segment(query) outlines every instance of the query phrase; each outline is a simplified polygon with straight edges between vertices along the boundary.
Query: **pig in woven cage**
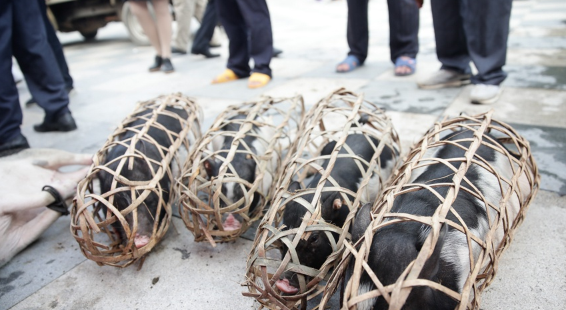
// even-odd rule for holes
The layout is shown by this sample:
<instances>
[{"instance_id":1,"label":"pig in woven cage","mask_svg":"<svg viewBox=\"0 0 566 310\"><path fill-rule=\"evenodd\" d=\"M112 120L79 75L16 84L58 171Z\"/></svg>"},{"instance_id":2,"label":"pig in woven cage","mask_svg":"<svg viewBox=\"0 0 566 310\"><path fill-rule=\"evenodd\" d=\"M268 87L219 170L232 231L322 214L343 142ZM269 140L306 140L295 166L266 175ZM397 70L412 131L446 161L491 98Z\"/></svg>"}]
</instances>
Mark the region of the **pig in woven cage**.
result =
<instances>
[{"instance_id":1,"label":"pig in woven cage","mask_svg":"<svg viewBox=\"0 0 566 310\"><path fill-rule=\"evenodd\" d=\"M218 116L211 127L203 136L184 168L182 180L178 183L180 195L179 212L186 226L194 235L197 242L208 240L214 247L219 242L227 242L235 239L247 230L253 222L259 218L270 197L287 148L295 141L304 113L304 105L301 95L290 98L277 99L266 97L256 101L230 107Z\"/></svg>"},{"instance_id":2,"label":"pig in woven cage","mask_svg":"<svg viewBox=\"0 0 566 310\"><path fill-rule=\"evenodd\" d=\"M144 257L163 237L168 229L172 213L172 204L176 198L173 191L173 184L180 173L183 164L193 143L201 137L200 128L201 110L194 101L179 94L171 94L138 104L133 113L125 119L96 154L87 177L78 184L77 193L71 213L71 231L85 256L101 265L124 267L128 266Z\"/></svg>"},{"instance_id":3,"label":"pig in woven cage","mask_svg":"<svg viewBox=\"0 0 566 310\"><path fill-rule=\"evenodd\" d=\"M273 309L305 309L316 301L306 302L322 292L320 282L326 279L332 269L339 261L344 242L350 239L349 227L356 210L361 203L373 202L396 165L400 151L399 140L388 117L375 105L362 99L363 97L340 88L321 101L311 109L305 118L300 137L286 163L285 170L278 184L272 205L260 224L247 264L247 283L248 291L244 295L256 298L263 306Z\"/></svg>"},{"instance_id":4,"label":"pig in woven cage","mask_svg":"<svg viewBox=\"0 0 566 310\"><path fill-rule=\"evenodd\" d=\"M501 253L509 245L515 229L523 221L527 208L538 191L540 178L528 143L509 126L492 119L492 112L475 116L462 116L438 123L415 145L389 187L374 205L364 205L355 217L352 232L352 244L348 244L340 264L326 289L322 305L328 300L340 280L344 279L342 309L436 309L479 309L480 295L493 279Z\"/></svg>"}]
</instances>

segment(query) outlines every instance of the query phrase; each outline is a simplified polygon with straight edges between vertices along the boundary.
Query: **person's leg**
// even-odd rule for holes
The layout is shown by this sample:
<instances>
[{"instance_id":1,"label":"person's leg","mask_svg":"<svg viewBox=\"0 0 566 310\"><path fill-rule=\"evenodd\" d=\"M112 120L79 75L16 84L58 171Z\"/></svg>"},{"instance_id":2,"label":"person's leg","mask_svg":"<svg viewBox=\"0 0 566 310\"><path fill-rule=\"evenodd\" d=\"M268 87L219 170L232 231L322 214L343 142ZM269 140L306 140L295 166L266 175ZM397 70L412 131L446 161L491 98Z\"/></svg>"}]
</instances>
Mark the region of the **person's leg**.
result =
<instances>
[{"instance_id":1,"label":"person's leg","mask_svg":"<svg viewBox=\"0 0 566 310\"><path fill-rule=\"evenodd\" d=\"M469 54L479 73L472 77L472 84L479 84L498 85L506 79L507 75L502 69L506 61L507 47L507 43L509 32L509 26L512 4L512 0L502 0L498 1L482 0L463 0L464 6L462 11L464 18L464 28L466 32Z\"/></svg>"},{"instance_id":2,"label":"person's leg","mask_svg":"<svg viewBox=\"0 0 566 310\"><path fill-rule=\"evenodd\" d=\"M471 74L470 61L467 45L466 36L463 26L463 20L461 14L462 9L460 0L431 0L431 4L436 44L436 50L438 59L442 64L442 68L464 74Z\"/></svg>"},{"instance_id":3,"label":"person's leg","mask_svg":"<svg viewBox=\"0 0 566 310\"><path fill-rule=\"evenodd\" d=\"M254 61L254 67L252 71L264 74L270 77L272 76L270 65L273 52L273 43L272 30L270 16L266 1L264 0L237 0L240 11L244 19L249 33L250 45L250 56Z\"/></svg>"},{"instance_id":4,"label":"person's leg","mask_svg":"<svg viewBox=\"0 0 566 310\"><path fill-rule=\"evenodd\" d=\"M170 58L171 54L171 48L172 26L172 19L171 14L169 10L169 4L167 0L153 0L152 2L156 17L156 21L158 37L160 43L161 51L161 55L163 59ZM183 47L186 49L186 43Z\"/></svg>"},{"instance_id":5,"label":"person's leg","mask_svg":"<svg viewBox=\"0 0 566 310\"><path fill-rule=\"evenodd\" d=\"M151 44L156 52L157 56L162 56L162 49L158 34L156 25L148 9L146 1L128 1L133 14L135 15L139 22L144 32L147 36Z\"/></svg>"},{"instance_id":6,"label":"person's leg","mask_svg":"<svg viewBox=\"0 0 566 310\"><path fill-rule=\"evenodd\" d=\"M191 53L196 54L201 54L214 56L219 54L210 54L209 47L209 43L214 33L214 30L218 22L215 0L209 0L201 22L201 25L196 34L193 43L191 50Z\"/></svg>"},{"instance_id":7,"label":"person's leg","mask_svg":"<svg viewBox=\"0 0 566 310\"><path fill-rule=\"evenodd\" d=\"M65 83L65 87L68 92L74 88L73 80L69 72L69 69L65 57L62 46L56 34L55 30L52 25L47 16L47 8L44 0L37 0L39 5L46 31L47 37L48 42L52 49L57 60L57 63Z\"/></svg>"},{"instance_id":8,"label":"person's leg","mask_svg":"<svg viewBox=\"0 0 566 310\"><path fill-rule=\"evenodd\" d=\"M403 57L402 60L406 62L413 62L413 66L396 66L395 71L396 75L406 75L414 73L414 60L418 52L419 44L418 38L419 24L419 9L417 3L413 0L388 0L389 21L390 29L390 49L391 61L395 64L398 58Z\"/></svg>"},{"instance_id":9,"label":"person's leg","mask_svg":"<svg viewBox=\"0 0 566 310\"><path fill-rule=\"evenodd\" d=\"M364 63L368 53L369 39L368 16L368 0L347 0L348 11L347 34L347 40L350 50L348 55L353 55L360 61L360 65Z\"/></svg>"},{"instance_id":10,"label":"person's leg","mask_svg":"<svg viewBox=\"0 0 566 310\"><path fill-rule=\"evenodd\" d=\"M173 0L173 6L175 14L177 24L177 28L176 33L173 40L173 46L175 49L186 53L188 44L190 40L191 34L190 27L191 29L191 21L194 13L197 0Z\"/></svg>"},{"instance_id":11,"label":"person's leg","mask_svg":"<svg viewBox=\"0 0 566 310\"><path fill-rule=\"evenodd\" d=\"M72 126L61 131L74 130L76 127L68 109L69 99L65 87L63 79L52 50L47 41L47 36L41 16L39 5L37 1L12 1L13 7L13 30L12 43L13 53L25 77L29 89L32 95L40 106L45 110L45 116L44 123L56 123L62 117L66 115L72 119ZM36 130L40 131L36 126Z\"/></svg>"},{"instance_id":12,"label":"person's leg","mask_svg":"<svg viewBox=\"0 0 566 310\"><path fill-rule=\"evenodd\" d=\"M247 27L236 0L223 0L216 2L216 5L218 16L224 28L229 39L229 57L227 65L227 68L233 71L238 78L248 77L251 70L249 66L250 55L249 52Z\"/></svg>"},{"instance_id":13,"label":"person's leg","mask_svg":"<svg viewBox=\"0 0 566 310\"><path fill-rule=\"evenodd\" d=\"M207 4L207 0L196 0L194 14L194 16L200 24L202 21Z\"/></svg>"},{"instance_id":14,"label":"person's leg","mask_svg":"<svg viewBox=\"0 0 566 310\"><path fill-rule=\"evenodd\" d=\"M17 88L11 73L12 61L12 38L13 8L12 1L0 1L0 84L3 87L0 87L0 149L0 153L10 146L6 144L21 135L20 126L22 122L22 113L19 101Z\"/></svg>"}]
</instances>

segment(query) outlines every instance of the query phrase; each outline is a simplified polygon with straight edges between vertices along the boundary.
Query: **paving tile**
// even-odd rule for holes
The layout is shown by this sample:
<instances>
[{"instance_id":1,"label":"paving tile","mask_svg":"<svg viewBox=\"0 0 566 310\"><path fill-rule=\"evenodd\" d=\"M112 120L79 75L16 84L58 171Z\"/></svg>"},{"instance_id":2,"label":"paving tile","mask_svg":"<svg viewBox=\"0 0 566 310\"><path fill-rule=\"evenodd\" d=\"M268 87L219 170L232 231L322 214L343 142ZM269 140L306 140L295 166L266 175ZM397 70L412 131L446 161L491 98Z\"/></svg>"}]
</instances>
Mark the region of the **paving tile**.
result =
<instances>
[{"instance_id":1,"label":"paving tile","mask_svg":"<svg viewBox=\"0 0 566 310\"><path fill-rule=\"evenodd\" d=\"M508 65L503 68L508 74L508 78L505 80L503 85L511 87L532 88L566 90L566 67L527 66L524 66Z\"/></svg>"},{"instance_id":2,"label":"paving tile","mask_svg":"<svg viewBox=\"0 0 566 310\"><path fill-rule=\"evenodd\" d=\"M511 36L508 41L508 49L517 48L522 48L545 49L562 49L566 48L566 40L560 37L548 36L550 37L529 37L515 36Z\"/></svg>"},{"instance_id":3,"label":"paving tile","mask_svg":"<svg viewBox=\"0 0 566 310\"><path fill-rule=\"evenodd\" d=\"M523 27L517 28L512 30L510 34L510 38L521 36L536 37L562 37L566 36L566 27L557 26L555 27Z\"/></svg>"},{"instance_id":4,"label":"paving tile","mask_svg":"<svg viewBox=\"0 0 566 310\"><path fill-rule=\"evenodd\" d=\"M343 60L346 56L340 56L335 59L337 60L328 61L314 70L312 70L302 75L302 77L315 78L323 78L346 79L375 79L392 66L389 62L380 62L366 61L363 66L361 66L351 72L341 73L336 72L336 65Z\"/></svg>"},{"instance_id":5,"label":"paving tile","mask_svg":"<svg viewBox=\"0 0 566 310\"><path fill-rule=\"evenodd\" d=\"M303 96L304 102L307 110L316 103L338 88L343 87L349 90L356 92L363 86L368 83L368 80L362 79L341 79L319 78L300 78L291 80L277 87L265 92L264 95L275 97L291 97L299 94Z\"/></svg>"},{"instance_id":6,"label":"paving tile","mask_svg":"<svg viewBox=\"0 0 566 310\"><path fill-rule=\"evenodd\" d=\"M566 66L566 49L529 49L521 48L519 49L513 48L508 50L507 57L507 65L536 65L541 66L564 67Z\"/></svg>"},{"instance_id":7,"label":"paving tile","mask_svg":"<svg viewBox=\"0 0 566 310\"><path fill-rule=\"evenodd\" d=\"M494 280L482 295L480 309L504 309L508 310L537 309L561 309L566 302L564 287L566 271L566 262L563 258L566 253L564 222L566 221L566 197L541 190L528 210L524 223L518 228L508 249L503 252L498 265L498 270Z\"/></svg>"},{"instance_id":8,"label":"paving tile","mask_svg":"<svg viewBox=\"0 0 566 310\"><path fill-rule=\"evenodd\" d=\"M458 97L446 110L444 114L450 116L456 116L463 112L472 115L486 112L492 109L496 110L495 111L494 117L506 122L543 126L566 127L566 120L564 116L566 113L566 95L563 91L535 89L526 89L507 87L503 87L503 92L498 102L490 105L476 105L470 103L469 94L472 86L469 86L464 88Z\"/></svg>"},{"instance_id":9,"label":"paving tile","mask_svg":"<svg viewBox=\"0 0 566 310\"><path fill-rule=\"evenodd\" d=\"M82 308L96 309L165 308L177 309L198 307L200 309L225 309L227 305L234 309L250 309L254 303L253 299L240 295L246 289L240 286L244 279L246 258L252 242L240 239L233 243L219 244L215 249L205 243L194 243L192 235L185 227L180 219L174 218L174 225L162 241L146 259L142 269L138 271L135 265L122 269L107 266L100 267L88 259L72 270L66 270L65 274L17 305L12 309L49 308L73 309ZM68 234L63 235L69 239Z\"/></svg>"},{"instance_id":10,"label":"paving tile","mask_svg":"<svg viewBox=\"0 0 566 310\"><path fill-rule=\"evenodd\" d=\"M413 145L420 140L427 130L431 128L438 119L438 117L434 115L401 112L391 111L387 111L386 114L391 118L394 128L397 132L401 141L402 155L405 155L409 153Z\"/></svg>"},{"instance_id":11,"label":"paving tile","mask_svg":"<svg viewBox=\"0 0 566 310\"><path fill-rule=\"evenodd\" d=\"M513 127L524 137L529 141L532 148L532 152L539 169L541 176L541 189L557 192L562 195L566 195L566 141L564 138L566 135L566 128L559 128L540 126L530 126L522 124L512 124Z\"/></svg>"},{"instance_id":12,"label":"paving tile","mask_svg":"<svg viewBox=\"0 0 566 310\"><path fill-rule=\"evenodd\" d=\"M387 111L394 111L416 113L422 113L440 115L444 110L457 96L462 89L454 88L435 90L424 90L418 89L416 83L412 82L399 82L375 80L369 83L359 90L364 93L367 99L382 107Z\"/></svg>"}]
</instances>

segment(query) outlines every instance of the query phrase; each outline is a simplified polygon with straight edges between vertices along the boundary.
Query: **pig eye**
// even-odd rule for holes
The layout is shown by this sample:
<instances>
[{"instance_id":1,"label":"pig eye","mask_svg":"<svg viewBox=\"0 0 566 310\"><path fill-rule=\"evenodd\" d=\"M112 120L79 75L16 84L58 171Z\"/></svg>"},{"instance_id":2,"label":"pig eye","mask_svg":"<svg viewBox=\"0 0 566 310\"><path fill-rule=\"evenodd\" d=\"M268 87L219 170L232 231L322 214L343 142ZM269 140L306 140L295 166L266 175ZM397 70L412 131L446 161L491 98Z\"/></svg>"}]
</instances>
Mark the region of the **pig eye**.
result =
<instances>
[{"instance_id":1,"label":"pig eye","mask_svg":"<svg viewBox=\"0 0 566 310\"><path fill-rule=\"evenodd\" d=\"M309 240L313 243L317 242L319 239L319 234L312 234L311 238L310 239L312 240Z\"/></svg>"}]
</instances>

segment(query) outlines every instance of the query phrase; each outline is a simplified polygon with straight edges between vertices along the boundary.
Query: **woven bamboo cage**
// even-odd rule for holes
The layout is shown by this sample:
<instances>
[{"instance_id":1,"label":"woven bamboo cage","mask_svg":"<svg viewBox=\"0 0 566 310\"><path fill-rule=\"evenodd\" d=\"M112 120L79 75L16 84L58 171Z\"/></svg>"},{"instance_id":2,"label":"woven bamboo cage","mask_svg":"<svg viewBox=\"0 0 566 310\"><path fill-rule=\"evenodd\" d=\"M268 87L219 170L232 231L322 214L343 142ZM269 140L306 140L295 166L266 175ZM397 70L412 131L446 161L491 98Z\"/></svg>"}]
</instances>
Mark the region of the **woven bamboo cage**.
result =
<instances>
[{"instance_id":1,"label":"woven bamboo cage","mask_svg":"<svg viewBox=\"0 0 566 310\"><path fill-rule=\"evenodd\" d=\"M348 243L339 266L327 285L321 306L325 304L336 290L339 282L346 276L347 282L342 285L342 309L369 309L377 300L380 304L371 309L404 309L419 303L421 309L479 309L481 293L492 281L497 270L499 256L509 245L516 229L522 222L528 207L539 189L540 176L528 142L507 124L494 120L491 112L474 116L462 116L436 123L414 147L389 186L371 208L371 222L359 240L354 244ZM411 258L398 266L400 274L393 283L385 283L385 268L371 267L368 258L375 261L379 255L386 255L381 262L403 260L399 255L377 254L372 250L372 243L378 247L393 239L392 231L408 231L408 225L414 225L429 233L419 237L423 243L415 259ZM439 205L433 204L425 215L407 211L406 204L408 195L426 195L436 197ZM452 258L456 264L453 270L460 270L459 275L440 265L436 275L432 278L430 271L439 257L449 257L453 248L463 250L458 259ZM482 209L483 217L477 217L478 226L474 228L470 219L464 220L467 210L475 210L464 204L464 197L472 197ZM429 179L417 177L431 166L451 171ZM464 156L436 156L441 147L456 149ZM435 296L436 304L427 306L426 294ZM361 282L364 278L371 282L371 290ZM479 178L475 179L473 172L481 171ZM461 247L452 240L461 240ZM452 280L458 284L447 287ZM438 303L441 298L450 302ZM441 279L441 272L449 276ZM494 164L492 158L498 158Z\"/></svg>"},{"instance_id":2,"label":"woven bamboo cage","mask_svg":"<svg viewBox=\"0 0 566 310\"><path fill-rule=\"evenodd\" d=\"M77 185L77 194L71 212L71 232L79 244L83 254L101 266L106 265L118 267L126 267L143 258L163 237L169 228L175 196L172 190L172 185L180 171L193 142L201 136L200 129L201 110L194 101L179 94L174 94L138 103L135 109L118 127L109 137L104 145L94 156L92 167L85 178ZM143 224L141 217L145 210L151 213L151 232L148 243L138 249L134 241ZM102 192L102 177L106 178L106 184L111 183L111 189ZM139 178L140 170L148 173Z\"/></svg>"},{"instance_id":3,"label":"woven bamboo cage","mask_svg":"<svg viewBox=\"0 0 566 310\"><path fill-rule=\"evenodd\" d=\"M271 207L261 222L247 262L246 286L249 292L242 293L246 296L253 297L264 307L272 309L306 309L309 301L321 293L323 286L320 282L325 280L334 266L338 263L345 241L350 239L349 227L358 205L369 201L366 190L382 188L393 167L382 169L380 156L388 150L393 166L397 162L400 146L398 137L389 119L382 110L372 103L364 100L362 95L358 95L343 89L339 89L317 103L308 113L301 129L301 136L293 148L288 151L292 154L286 160L285 170L280 178ZM297 247L301 240L307 240L312 234L324 234L331 244L331 255L321 257L324 262L320 268L313 268L299 261ZM342 186L332 174L336 162L346 160L355 165L354 169L361 175L359 182L359 188L355 191ZM323 218L322 200L327 199L328 195L338 195L343 203L341 209L347 208L347 216L342 226L336 226ZM299 286L297 294L283 294L275 283L288 271L294 272L298 279ZM284 224L285 212L290 203L295 203L305 213L298 227L289 227ZM353 151L356 145L344 143L352 135L360 137L371 149L371 159L367 160ZM292 181L301 185L301 189L294 191L288 189ZM327 146L336 143L329 152Z\"/></svg>"},{"instance_id":4,"label":"woven bamboo cage","mask_svg":"<svg viewBox=\"0 0 566 310\"><path fill-rule=\"evenodd\" d=\"M207 241L214 246L219 242L226 242L234 240L246 231L254 221L260 218L270 197L287 149L295 140L304 115L304 104L301 95L296 97L275 99L270 97L263 97L259 100L229 107L218 116L209 130L205 133L184 167L181 180L177 185L180 196L179 212L186 226L194 234L196 242ZM227 216L237 220L239 227L225 227L223 223L227 220ZM211 166L216 167L216 172L210 172Z\"/></svg>"}]
</instances>

